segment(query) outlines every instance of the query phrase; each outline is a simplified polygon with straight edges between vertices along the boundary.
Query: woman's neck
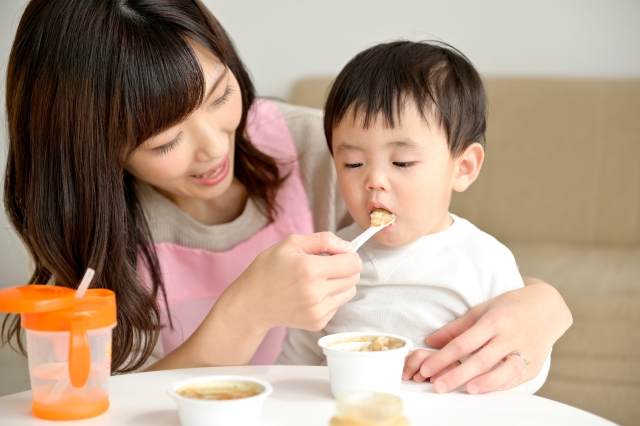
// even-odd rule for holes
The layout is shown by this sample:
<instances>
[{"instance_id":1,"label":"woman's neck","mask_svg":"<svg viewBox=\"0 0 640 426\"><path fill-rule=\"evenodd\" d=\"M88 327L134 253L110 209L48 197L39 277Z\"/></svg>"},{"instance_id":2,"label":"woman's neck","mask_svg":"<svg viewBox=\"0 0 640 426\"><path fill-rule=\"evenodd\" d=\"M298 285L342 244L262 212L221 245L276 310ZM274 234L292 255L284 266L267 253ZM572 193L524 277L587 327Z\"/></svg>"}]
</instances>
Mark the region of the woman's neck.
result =
<instances>
[{"instance_id":1,"label":"woman's neck","mask_svg":"<svg viewBox=\"0 0 640 426\"><path fill-rule=\"evenodd\" d=\"M211 200L203 200L192 198L180 197L157 188L155 189L175 204L184 212L203 225L217 225L231 222L240 216L244 211L248 198L248 193L244 185L234 177L230 186L223 194Z\"/></svg>"}]
</instances>

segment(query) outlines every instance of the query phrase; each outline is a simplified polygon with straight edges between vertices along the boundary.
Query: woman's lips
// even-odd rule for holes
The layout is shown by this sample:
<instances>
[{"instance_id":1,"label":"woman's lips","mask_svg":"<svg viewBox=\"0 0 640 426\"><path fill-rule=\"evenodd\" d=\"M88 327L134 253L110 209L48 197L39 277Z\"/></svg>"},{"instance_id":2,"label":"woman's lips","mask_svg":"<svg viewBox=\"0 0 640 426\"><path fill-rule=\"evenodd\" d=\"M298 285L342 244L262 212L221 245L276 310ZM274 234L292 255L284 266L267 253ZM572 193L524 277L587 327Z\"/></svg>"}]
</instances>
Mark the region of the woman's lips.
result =
<instances>
[{"instance_id":1,"label":"woman's lips","mask_svg":"<svg viewBox=\"0 0 640 426\"><path fill-rule=\"evenodd\" d=\"M199 183L205 185L211 186L216 185L222 181L228 175L229 169L229 156L227 155L223 161L208 171L200 175L191 175L190 178Z\"/></svg>"}]
</instances>

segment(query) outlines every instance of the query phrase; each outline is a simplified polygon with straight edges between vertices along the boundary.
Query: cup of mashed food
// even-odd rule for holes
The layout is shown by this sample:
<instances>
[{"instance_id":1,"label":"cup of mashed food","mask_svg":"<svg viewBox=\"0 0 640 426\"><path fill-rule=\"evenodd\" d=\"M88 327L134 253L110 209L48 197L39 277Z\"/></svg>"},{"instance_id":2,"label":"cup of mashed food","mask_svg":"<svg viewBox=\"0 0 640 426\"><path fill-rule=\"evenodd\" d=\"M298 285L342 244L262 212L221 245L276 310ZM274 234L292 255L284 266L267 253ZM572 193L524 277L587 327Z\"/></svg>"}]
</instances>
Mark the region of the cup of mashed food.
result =
<instances>
[{"instance_id":1,"label":"cup of mashed food","mask_svg":"<svg viewBox=\"0 0 640 426\"><path fill-rule=\"evenodd\" d=\"M250 377L240 376L203 376L186 379L175 383L168 388L167 392L177 403L180 421L182 426L213 426L260 425L261 414L264 401L273 391L272 386L267 382Z\"/></svg>"},{"instance_id":2,"label":"cup of mashed food","mask_svg":"<svg viewBox=\"0 0 640 426\"><path fill-rule=\"evenodd\" d=\"M357 332L349 332L329 335L319 339L318 343L327 359L327 363L329 370L332 395L337 396L349 392L369 391L374 392L384 392L399 395L405 358L413 346L413 342L409 339L401 336L383 333Z\"/></svg>"}]
</instances>

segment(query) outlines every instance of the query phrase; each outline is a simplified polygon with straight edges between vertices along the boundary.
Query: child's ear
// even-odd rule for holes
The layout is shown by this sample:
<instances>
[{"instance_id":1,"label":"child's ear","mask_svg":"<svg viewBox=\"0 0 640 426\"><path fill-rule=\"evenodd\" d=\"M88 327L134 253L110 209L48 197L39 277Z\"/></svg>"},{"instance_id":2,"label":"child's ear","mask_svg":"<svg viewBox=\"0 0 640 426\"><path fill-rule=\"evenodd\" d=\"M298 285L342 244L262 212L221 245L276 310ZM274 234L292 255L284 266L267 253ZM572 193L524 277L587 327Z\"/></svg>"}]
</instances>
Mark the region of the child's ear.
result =
<instances>
[{"instance_id":1,"label":"child's ear","mask_svg":"<svg viewBox=\"0 0 640 426\"><path fill-rule=\"evenodd\" d=\"M463 153L454 160L456 162L454 174L453 190L459 192L463 192L475 181L478 176L484 160L484 148L478 143L473 143L464 150Z\"/></svg>"}]
</instances>

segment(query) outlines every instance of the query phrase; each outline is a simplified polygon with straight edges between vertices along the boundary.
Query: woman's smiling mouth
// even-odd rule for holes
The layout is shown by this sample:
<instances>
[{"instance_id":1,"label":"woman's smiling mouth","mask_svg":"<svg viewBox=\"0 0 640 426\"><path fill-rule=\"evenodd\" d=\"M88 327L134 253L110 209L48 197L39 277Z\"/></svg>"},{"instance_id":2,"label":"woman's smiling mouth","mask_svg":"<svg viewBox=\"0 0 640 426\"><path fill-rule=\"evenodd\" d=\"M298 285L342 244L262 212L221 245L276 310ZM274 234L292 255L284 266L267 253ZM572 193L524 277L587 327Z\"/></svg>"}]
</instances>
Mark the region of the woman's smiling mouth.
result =
<instances>
[{"instance_id":1,"label":"woman's smiling mouth","mask_svg":"<svg viewBox=\"0 0 640 426\"><path fill-rule=\"evenodd\" d=\"M211 186L219 183L228 175L229 169L229 156L227 155L222 162L203 174L197 175L191 175L190 178L200 184Z\"/></svg>"}]
</instances>

